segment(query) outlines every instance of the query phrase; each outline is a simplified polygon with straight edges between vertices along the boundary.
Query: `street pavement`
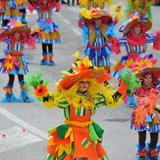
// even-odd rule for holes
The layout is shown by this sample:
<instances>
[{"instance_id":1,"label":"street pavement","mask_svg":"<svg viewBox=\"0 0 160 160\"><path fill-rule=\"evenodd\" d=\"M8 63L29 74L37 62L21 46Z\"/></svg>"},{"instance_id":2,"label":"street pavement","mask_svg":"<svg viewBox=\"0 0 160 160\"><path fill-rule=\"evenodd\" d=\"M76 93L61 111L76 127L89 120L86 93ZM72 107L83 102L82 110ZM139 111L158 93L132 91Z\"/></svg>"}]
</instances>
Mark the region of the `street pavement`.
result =
<instances>
[{"instance_id":1,"label":"street pavement","mask_svg":"<svg viewBox=\"0 0 160 160\"><path fill-rule=\"evenodd\" d=\"M51 110L46 109L44 106L36 101L32 103L0 103L0 123L1 121L0 130L0 160L44 160L46 153L45 149L47 145L47 131L54 126L63 123L64 119L62 110L56 107ZM49 88L51 88L56 81L61 78L60 71L63 70L67 70L74 59L71 55L77 51L80 51L80 57L84 57L84 52L85 47L82 43L81 30L78 28L77 23L79 7L77 6L71 6L63 5L61 12L54 12L54 19L60 26L60 33L61 33L63 42L60 44L55 44L53 48L54 50L56 66L39 66L39 63L42 57L41 54L41 45L38 43L35 50L29 50L25 45L24 52L29 60L29 69L32 74L35 68L39 67L43 72L44 80L49 80L50 82ZM137 137L137 133L129 128L129 119L132 109L127 107L123 104L122 106L112 109L105 107L100 107L93 119L104 126L105 131L103 139L103 144L108 154L110 160L135 160ZM160 10L159 6L152 6L153 16L153 27L150 32L160 29L160 22L159 20ZM2 99L4 95L3 88L7 83L8 79L8 75L0 73L0 99ZM30 26L34 27L37 16L35 12L31 13L27 13L27 19ZM122 53L118 55L113 53L110 57L113 66L119 58L125 54L125 50L122 48ZM14 93L18 98L20 91L17 76L14 85ZM147 53L153 53L156 58L160 59L160 51L152 51L152 45L150 45ZM0 47L0 58L3 58L3 50L7 45L1 42ZM124 21L122 19L116 26L117 31ZM147 136L147 143L149 140L149 133ZM121 36L122 35L117 32L117 36ZM116 83L115 78L111 81ZM33 94L30 95L35 98Z\"/></svg>"}]
</instances>

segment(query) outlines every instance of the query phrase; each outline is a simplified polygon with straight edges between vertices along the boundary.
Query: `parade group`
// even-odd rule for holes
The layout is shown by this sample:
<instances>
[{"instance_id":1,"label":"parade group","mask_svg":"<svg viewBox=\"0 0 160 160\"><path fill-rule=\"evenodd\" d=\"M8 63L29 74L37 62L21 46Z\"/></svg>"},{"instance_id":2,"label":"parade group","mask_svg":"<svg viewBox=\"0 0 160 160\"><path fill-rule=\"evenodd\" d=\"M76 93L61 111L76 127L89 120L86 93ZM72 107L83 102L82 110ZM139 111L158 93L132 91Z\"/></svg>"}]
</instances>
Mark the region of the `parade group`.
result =
<instances>
[{"instance_id":1,"label":"parade group","mask_svg":"<svg viewBox=\"0 0 160 160\"><path fill-rule=\"evenodd\" d=\"M158 104L160 101L160 67L156 66L157 60L151 53L147 51L150 42L154 50L160 50L160 30L153 33L149 33L152 27L152 14L151 5L155 2L152 0L127 0L124 13L121 2L116 5L111 6L112 0L79 0L79 15L77 15L78 26L82 31L82 40L86 47L84 53L84 58L79 58L79 52L74 53L75 59L70 65L69 70L61 71L61 77L55 84L54 90L48 88L48 81L43 81L43 74L40 69L36 69L34 73L29 73L28 66L29 62L23 51L25 45L32 49L36 49L36 43L41 43L42 47L42 59L39 65L50 66L56 66L54 59L53 44L62 43L59 25L54 21L53 17L54 11L61 9L61 4L59 0L0 0L0 18L2 21L2 26L0 29L0 43L7 43L7 48L1 51L5 55L0 60L0 71L8 75L8 81L5 87L3 87L5 94L0 103L7 103L24 102L28 103L36 101L29 94L33 86L34 94L39 102L43 104L48 108L58 107L64 110L64 124L54 127L48 131L50 137L46 150L48 154L44 160L110 160L102 144L104 129L91 118L101 106L106 106L110 108L118 107L122 104L133 108L130 118L130 128L138 131L138 138L136 159L141 160L159 160L160 145L158 143L158 134L160 131L160 107ZM37 11L38 18L34 27L30 27L25 17L27 13L26 11L33 12L33 9ZM112 53L121 54L121 46L124 46L126 54L111 68L110 59ZM13 91L15 76L17 74L20 87L20 95L17 99ZM122 17L124 22L118 31L123 35L119 38L117 32L114 27ZM146 143L146 134L148 131L150 135L150 141ZM115 78L117 82L117 86L111 82ZM110 6L110 11L106 10L106 5Z\"/></svg>"}]
</instances>

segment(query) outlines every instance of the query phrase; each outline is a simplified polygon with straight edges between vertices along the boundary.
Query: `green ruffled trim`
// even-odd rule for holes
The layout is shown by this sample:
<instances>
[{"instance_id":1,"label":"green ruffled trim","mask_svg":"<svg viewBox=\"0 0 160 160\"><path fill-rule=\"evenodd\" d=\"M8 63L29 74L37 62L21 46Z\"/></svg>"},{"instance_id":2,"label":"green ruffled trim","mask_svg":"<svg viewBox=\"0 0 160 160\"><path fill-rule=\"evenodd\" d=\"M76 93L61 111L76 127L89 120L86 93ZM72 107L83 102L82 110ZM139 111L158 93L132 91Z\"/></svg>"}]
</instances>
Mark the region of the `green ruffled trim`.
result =
<instances>
[{"instance_id":1,"label":"green ruffled trim","mask_svg":"<svg viewBox=\"0 0 160 160\"><path fill-rule=\"evenodd\" d=\"M59 139L62 139L65 135L70 127L70 126L66 124L62 124L62 125L57 126L56 131ZM53 128L49 130L48 131L49 134L51 134L49 133L55 129Z\"/></svg>"},{"instance_id":2,"label":"green ruffled trim","mask_svg":"<svg viewBox=\"0 0 160 160\"><path fill-rule=\"evenodd\" d=\"M63 138L67 132L70 127L69 125L65 124L58 126L57 129L57 134L59 139Z\"/></svg>"},{"instance_id":3,"label":"green ruffled trim","mask_svg":"<svg viewBox=\"0 0 160 160\"><path fill-rule=\"evenodd\" d=\"M129 14L132 9L133 11L134 5L134 3L132 2L128 4L125 10L126 16L126 20L130 19L129 18ZM152 14L151 7L147 7L147 11L148 17L151 21L152 19ZM144 8L140 7L138 7L138 12L139 10L142 14L144 12Z\"/></svg>"},{"instance_id":4,"label":"green ruffled trim","mask_svg":"<svg viewBox=\"0 0 160 160\"><path fill-rule=\"evenodd\" d=\"M140 79L136 77L135 73L131 72L131 70L130 70L126 68L126 69L120 71L121 77L122 77L122 81L126 83L127 84L129 84L128 91L129 92L133 90L135 88L139 88L141 85L141 80Z\"/></svg>"},{"instance_id":5,"label":"green ruffled trim","mask_svg":"<svg viewBox=\"0 0 160 160\"><path fill-rule=\"evenodd\" d=\"M25 86L28 91L31 86L34 87L35 87L41 84L42 82L43 84L42 76L43 74L41 70L39 69L41 68L36 68L35 71L37 73L33 74L29 73L25 76L24 82L25 80Z\"/></svg>"},{"instance_id":6,"label":"green ruffled trim","mask_svg":"<svg viewBox=\"0 0 160 160\"><path fill-rule=\"evenodd\" d=\"M92 141L99 140L102 138L104 131L102 127L103 126L101 126L95 122L93 122L90 126L89 124L89 129L90 137Z\"/></svg>"},{"instance_id":7,"label":"green ruffled trim","mask_svg":"<svg viewBox=\"0 0 160 160\"><path fill-rule=\"evenodd\" d=\"M46 155L48 156L44 159L46 160L63 160L63 159L66 155L65 151L59 158L58 156L58 158L52 155Z\"/></svg>"}]
</instances>

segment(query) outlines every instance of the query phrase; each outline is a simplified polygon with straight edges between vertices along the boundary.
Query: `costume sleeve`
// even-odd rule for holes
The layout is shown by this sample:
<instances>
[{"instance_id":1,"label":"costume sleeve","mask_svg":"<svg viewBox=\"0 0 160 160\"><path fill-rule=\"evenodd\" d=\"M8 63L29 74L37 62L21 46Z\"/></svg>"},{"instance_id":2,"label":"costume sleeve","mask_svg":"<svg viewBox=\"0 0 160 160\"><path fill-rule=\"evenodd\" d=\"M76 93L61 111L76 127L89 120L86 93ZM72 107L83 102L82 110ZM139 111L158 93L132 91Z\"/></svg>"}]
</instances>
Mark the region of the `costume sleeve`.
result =
<instances>
[{"instance_id":1,"label":"costume sleeve","mask_svg":"<svg viewBox=\"0 0 160 160\"><path fill-rule=\"evenodd\" d=\"M51 108L55 106L60 107L58 108L63 108L63 109L68 107L69 105L69 103L65 100L61 100L60 103L59 101L57 105L54 98L54 94L51 92L50 92L47 97L43 97L43 103L47 108Z\"/></svg>"},{"instance_id":2,"label":"costume sleeve","mask_svg":"<svg viewBox=\"0 0 160 160\"><path fill-rule=\"evenodd\" d=\"M97 108L102 106L113 107L119 106L122 102L121 99L122 94L117 91L118 92L116 92L112 95L109 96L108 94L107 96L99 93L98 96L97 102L95 106Z\"/></svg>"},{"instance_id":3,"label":"costume sleeve","mask_svg":"<svg viewBox=\"0 0 160 160\"><path fill-rule=\"evenodd\" d=\"M154 34L150 34L146 33L146 37L149 43L153 43L156 42L156 36Z\"/></svg>"},{"instance_id":4,"label":"costume sleeve","mask_svg":"<svg viewBox=\"0 0 160 160\"><path fill-rule=\"evenodd\" d=\"M89 30L87 24L83 23L82 28L82 40L85 45L87 43L89 39L88 34L89 36Z\"/></svg>"},{"instance_id":5,"label":"costume sleeve","mask_svg":"<svg viewBox=\"0 0 160 160\"><path fill-rule=\"evenodd\" d=\"M127 36L122 36L124 37L119 37L118 40L121 46L126 45Z\"/></svg>"}]
</instances>

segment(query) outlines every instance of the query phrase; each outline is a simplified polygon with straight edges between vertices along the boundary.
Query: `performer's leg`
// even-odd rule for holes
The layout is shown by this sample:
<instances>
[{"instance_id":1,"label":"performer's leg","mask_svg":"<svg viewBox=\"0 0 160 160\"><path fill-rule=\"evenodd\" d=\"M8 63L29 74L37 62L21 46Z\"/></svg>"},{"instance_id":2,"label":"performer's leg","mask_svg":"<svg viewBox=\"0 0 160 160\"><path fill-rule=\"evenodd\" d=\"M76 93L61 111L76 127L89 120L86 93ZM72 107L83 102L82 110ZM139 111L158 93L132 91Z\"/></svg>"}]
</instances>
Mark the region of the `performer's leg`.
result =
<instances>
[{"instance_id":1,"label":"performer's leg","mask_svg":"<svg viewBox=\"0 0 160 160\"><path fill-rule=\"evenodd\" d=\"M43 57L41 61L40 60L40 65L47 65L47 44L43 43L42 44L42 55Z\"/></svg>"},{"instance_id":2,"label":"performer's leg","mask_svg":"<svg viewBox=\"0 0 160 160\"><path fill-rule=\"evenodd\" d=\"M15 77L15 75L11 74L7 75L9 76L9 78L7 86L3 87L4 91L5 91L5 95L3 99L2 98L1 102L17 102L17 98L14 96L13 91L13 85Z\"/></svg>"},{"instance_id":3,"label":"performer's leg","mask_svg":"<svg viewBox=\"0 0 160 160\"><path fill-rule=\"evenodd\" d=\"M146 131L141 131L143 132L138 132L138 134L139 144L137 145L138 149L137 154L135 155L139 156L139 159L137 160L145 160L145 156L146 157L148 153L147 152L145 141L146 141Z\"/></svg>"},{"instance_id":4,"label":"performer's leg","mask_svg":"<svg viewBox=\"0 0 160 160\"><path fill-rule=\"evenodd\" d=\"M28 21L25 19L26 15L26 9L19 9L19 11L21 15L21 20L20 18L21 23L26 24L28 24Z\"/></svg>"},{"instance_id":5,"label":"performer's leg","mask_svg":"<svg viewBox=\"0 0 160 160\"><path fill-rule=\"evenodd\" d=\"M152 159L153 160L158 160L159 158L160 146L157 145L158 141L158 133L150 133L150 138L151 140L149 144L148 143L149 149L148 158Z\"/></svg>"},{"instance_id":6,"label":"performer's leg","mask_svg":"<svg viewBox=\"0 0 160 160\"><path fill-rule=\"evenodd\" d=\"M18 99L19 102L24 102L28 103L29 102L33 102L34 101L28 94L25 87L24 76L25 75L18 75L18 78L20 86L21 91L20 92L20 97Z\"/></svg>"},{"instance_id":7,"label":"performer's leg","mask_svg":"<svg viewBox=\"0 0 160 160\"><path fill-rule=\"evenodd\" d=\"M48 51L49 59L49 65L52 66L56 66L56 62L55 64L54 59L53 48L53 44L48 44L48 49L49 53Z\"/></svg>"}]
</instances>

